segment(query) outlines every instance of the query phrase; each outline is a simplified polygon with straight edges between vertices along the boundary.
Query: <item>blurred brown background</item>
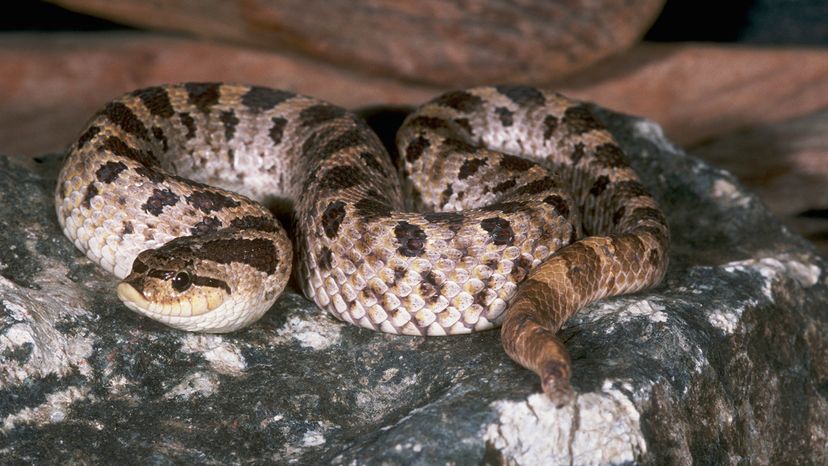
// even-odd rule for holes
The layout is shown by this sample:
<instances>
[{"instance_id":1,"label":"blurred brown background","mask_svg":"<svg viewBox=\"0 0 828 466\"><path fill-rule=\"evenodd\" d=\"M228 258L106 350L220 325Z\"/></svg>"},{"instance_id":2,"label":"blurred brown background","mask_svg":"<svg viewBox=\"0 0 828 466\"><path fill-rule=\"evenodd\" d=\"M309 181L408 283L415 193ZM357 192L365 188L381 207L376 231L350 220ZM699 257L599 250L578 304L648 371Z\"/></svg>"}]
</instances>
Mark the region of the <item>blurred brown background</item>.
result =
<instances>
[{"instance_id":1,"label":"blurred brown background","mask_svg":"<svg viewBox=\"0 0 828 466\"><path fill-rule=\"evenodd\" d=\"M662 0L526 0L519 2L500 0L409 1L373 0L55 0L18 2L17 9L0 20L0 153L25 158L59 151L74 139L87 118L108 100L129 90L152 84L190 80L235 81L290 89L352 108L377 105L411 105L425 101L442 90L484 83L525 83L560 89L565 93L626 113L644 116L660 123L668 136L688 151L732 172L755 191L780 218L828 253L828 23L828 2L813 0L666 1Z\"/></svg>"}]
</instances>

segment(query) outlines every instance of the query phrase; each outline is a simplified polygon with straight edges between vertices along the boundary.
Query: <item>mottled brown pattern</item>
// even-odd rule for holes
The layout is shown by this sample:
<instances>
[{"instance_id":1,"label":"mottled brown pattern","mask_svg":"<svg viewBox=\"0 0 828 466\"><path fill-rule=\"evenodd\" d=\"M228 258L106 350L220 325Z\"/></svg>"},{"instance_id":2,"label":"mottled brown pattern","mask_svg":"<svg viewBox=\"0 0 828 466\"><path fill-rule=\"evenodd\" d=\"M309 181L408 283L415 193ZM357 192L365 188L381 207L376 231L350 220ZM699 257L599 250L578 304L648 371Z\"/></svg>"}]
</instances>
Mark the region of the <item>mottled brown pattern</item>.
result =
<instances>
[{"instance_id":1,"label":"mottled brown pattern","mask_svg":"<svg viewBox=\"0 0 828 466\"><path fill-rule=\"evenodd\" d=\"M415 335L443 335L482 330L500 325L504 349L516 361L539 374L543 390L559 404L571 398L569 356L555 334L566 319L588 302L608 296L640 290L658 283L666 270L669 234L663 214L627 164L622 150L585 105L551 92L523 86L485 87L449 92L416 110L404 123L397 137L403 171L411 176L405 190L379 140L358 117L330 104L280 90L213 83L190 84L142 89L108 104L72 146L55 191L59 220L66 234L94 260L116 273L141 296L172 296L194 287L200 293L222 292L239 310L255 309L229 323L214 324L210 313L190 319L145 311L124 300L130 308L183 329L224 332L239 329L261 317L285 285L293 257L289 240L267 210L243 196L188 180L202 171L233 186L249 178L262 180L246 185L256 198L279 197L293 201L300 285L307 296L339 318L374 330ZM233 172L235 164L260 164L268 176ZM106 221L111 205L130 214L128 220ZM104 234L115 253L88 238ZM119 255L123 243L144 253ZM406 212L405 205L421 206L436 212ZM85 231L84 215L103 229ZM538 148L538 153L520 153L523 147Z\"/></svg>"}]
</instances>

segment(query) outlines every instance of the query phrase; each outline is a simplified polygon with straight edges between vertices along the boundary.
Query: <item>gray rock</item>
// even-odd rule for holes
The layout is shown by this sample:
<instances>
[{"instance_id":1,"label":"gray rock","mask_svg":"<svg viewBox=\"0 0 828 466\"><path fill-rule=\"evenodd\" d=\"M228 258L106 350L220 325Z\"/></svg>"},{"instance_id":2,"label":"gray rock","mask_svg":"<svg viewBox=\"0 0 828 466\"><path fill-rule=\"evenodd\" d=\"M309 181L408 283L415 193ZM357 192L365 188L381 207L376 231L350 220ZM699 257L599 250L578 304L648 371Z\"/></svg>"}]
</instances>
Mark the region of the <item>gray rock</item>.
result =
<instances>
[{"instance_id":1,"label":"gray rock","mask_svg":"<svg viewBox=\"0 0 828 466\"><path fill-rule=\"evenodd\" d=\"M532 464L753 464L811 464L828 462L828 265L808 243L788 231L730 175L706 165L671 145L654 123L601 111L664 208L673 229L672 261L666 281L655 290L595 303L573 317L562 332L573 360L576 403L557 409L541 395L537 377L513 363L501 350L497 332L442 338L415 338L375 333L336 322L295 292L289 290L260 322L245 331L223 336L190 334L172 330L129 312L114 296L115 281L82 256L59 231L51 201L56 163L53 157L30 171L0 158L0 457L13 463L122 463L472 464L489 463Z\"/></svg>"}]
</instances>

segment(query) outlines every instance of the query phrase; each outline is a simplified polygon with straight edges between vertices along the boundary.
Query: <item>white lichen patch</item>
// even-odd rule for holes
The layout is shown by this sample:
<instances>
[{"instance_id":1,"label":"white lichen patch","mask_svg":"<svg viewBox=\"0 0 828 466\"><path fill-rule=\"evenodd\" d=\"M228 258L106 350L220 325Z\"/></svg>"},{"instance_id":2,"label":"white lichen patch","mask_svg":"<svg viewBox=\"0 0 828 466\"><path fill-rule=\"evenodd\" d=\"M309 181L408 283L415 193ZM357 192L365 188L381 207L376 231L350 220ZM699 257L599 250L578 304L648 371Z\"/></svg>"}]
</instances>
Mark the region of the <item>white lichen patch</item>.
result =
<instances>
[{"instance_id":1,"label":"white lichen patch","mask_svg":"<svg viewBox=\"0 0 828 466\"><path fill-rule=\"evenodd\" d=\"M305 432L301 441L302 446L307 447L312 447L322 445L326 442L325 438L322 432L314 430L310 430Z\"/></svg>"},{"instance_id":2,"label":"white lichen patch","mask_svg":"<svg viewBox=\"0 0 828 466\"><path fill-rule=\"evenodd\" d=\"M182 346L181 350L186 353L200 353L208 362L213 370L219 373L229 375L239 375L247 369L246 362L239 348L234 344L227 341L224 337L217 335L208 335L186 334L182 339Z\"/></svg>"},{"instance_id":3,"label":"white lichen patch","mask_svg":"<svg viewBox=\"0 0 828 466\"><path fill-rule=\"evenodd\" d=\"M646 453L647 446L640 427L640 416L632 401L620 391L614 388L612 382L606 380L601 391L579 395L573 403L558 409L544 394L533 394L523 401L498 401L492 404L498 414L498 421L483 427L483 436L488 445L499 451L507 464L548 464L601 465L630 463Z\"/></svg>"},{"instance_id":4,"label":"white lichen patch","mask_svg":"<svg viewBox=\"0 0 828 466\"><path fill-rule=\"evenodd\" d=\"M761 297L772 303L775 299L773 292L773 284L778 281L790 278L804 288L808 288L816 284L821 274L821 268L811 263L807 262L807 258L788 255L731 262L719 267L727 273L745 273L758 275L761 279L758 283L761 293ZM731 334L735 332L745 310L757 306L762 298L755 298L747 299L738 306L713 310L707 315L709 323L727 334Z\"/></svg>"},{"instance_id":5,"label":"white lichen patch","mask_svg":"<svg viewBox=\"0 0 828 466\"><path fill-rule=\"evenodd\" d=\"M64 288L56 287L47 292L21 287L0 276L0 308L6 311L6 318L15 322L4 330L0 336L0 354L20 354L17 358L0 358L0 388L10 385L23 383L27 379L41 377L52 374L60 377L75 373L88 377L93 373L87 359L92 355L93 347L92 338L85 334L69 334L58 332L55 328L55 323L62 319L69 319L84 312L79 301L72 292L64 292Z\"/></svg>"},{"instance_id":6,"label":"white lichen patch","mask_svg":"<svg viewBox=\"0 0 828 466\"><path fill-rule=\"evenodd\" d=\"M718 178L713 183L711 192L711 196L727 205L744 208L750 204L752 197L733 183L723 178Z\"/></svg>"},{"instance_id":7,"label":"white lichen patch","mask_svg":"<svg viewBox=\"0 0 828 466\"><path fill-rule=\"evenodd\" d=\"M274 344L283 344L294 341L300 344L300 346L318 351L326 349L331 346L339 343L341 336L341 324L320 313L309 318L305 316L290 316L285 324L277 330L275 337L272 340Z\"/></svg>"},{"instance_id":8,"label":"white lichen patch","mask_svg":"<svg viewBox=\"0 0 828 466\"><path fill-rule=\"evenodd\" d=\"M619 298L609 301L602 301L592 305L589 309L580 311L575 317L567 326L574 324L572 323L593 321L607 316L612 314L615 324L622 325L635 319L645 318L654 323L663 323L667 321L668 315L665 311L666 307L658 302L646 299L624 298ZM610 331L614 329L616 325L613 325Z\"/></svg>"},{"instance_id":9,"label":"white lichen patch","mask_svg":"<svg viewBox=\"0 0 828 466\"><path fill-rule=\"evenodd\" d=\"M183 381L175 386L164 395L164 399L169 399L178 398L187 400L195 396L208 397L212 395L217 389L220 383L218 376L214 373L204 372L196 372L185 377Z\"/></svg>"},{"instance_id":10,"label":"white lichen patch","mask_svg":"<svg viewBox=\"0 0 828 466\"><path fill-rule=\"evenodd\" d=\"M71 404L77 401L89 397L90 387L79 387L71 386L63 390L54 392L47 395L44 403L35 407L28 407L0 419L0 432L6 433L18 426L29 424L40 425L60 422L65 419L67 410Z\"/></svg>"},{"instance_id":11,"label":"white lichen patch","mask_svg":"<svg viewBox=\"0 0 828 466\"><path fill-rule=\"evenodd\" d=\"M634 122L633 128L635 135L643 139L653 142L663 151L678 155L685 153L672 143L665 135L662 127L658 124L650 120L644 119L639 119ZM643 156L648 154L642 154L638 153Z\"/></svg>"}]
</instances>

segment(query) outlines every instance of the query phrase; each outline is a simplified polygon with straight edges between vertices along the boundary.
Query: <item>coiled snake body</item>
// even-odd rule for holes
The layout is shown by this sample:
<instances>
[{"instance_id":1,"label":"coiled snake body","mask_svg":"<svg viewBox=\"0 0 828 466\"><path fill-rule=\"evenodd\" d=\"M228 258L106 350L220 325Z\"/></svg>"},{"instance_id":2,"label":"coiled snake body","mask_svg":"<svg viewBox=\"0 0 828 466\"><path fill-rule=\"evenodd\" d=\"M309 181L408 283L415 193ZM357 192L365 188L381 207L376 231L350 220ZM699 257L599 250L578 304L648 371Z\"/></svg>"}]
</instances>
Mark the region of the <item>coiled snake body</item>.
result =
<instances>
[{"instance_id":1,"label":"coiled snake body","mask_svg":"<svg viewBox=\"0 0 828 466\"><path fill-rule=\"evenodd\" d=\"M179 329L226 333L253 323L273 304L287 282L293 257L290 239L268 210L250 198L270 204L293 204L299 282L310 299L342 320L375 330L412 335L464 334L501 325L504 348L512 358L540 375L544 391L560 401L570 396L568 355L554 333L573 312L594 299L648 288L662 279L667 265L668 230L663 216L626 161L620 148L584 105L554 93L521 86L484 87L446 93L412 113L398 132L399 167L395 167L377 137L360 119L338 107L311 98L269 88L213 83L191 83L141 89L111 102L95 116L69 151L55 189L57 214L66 236L92 259L121 279L117 293L129 308ZM409 176L402 182L397 169Z\"/></svg>"}]
</instances>

